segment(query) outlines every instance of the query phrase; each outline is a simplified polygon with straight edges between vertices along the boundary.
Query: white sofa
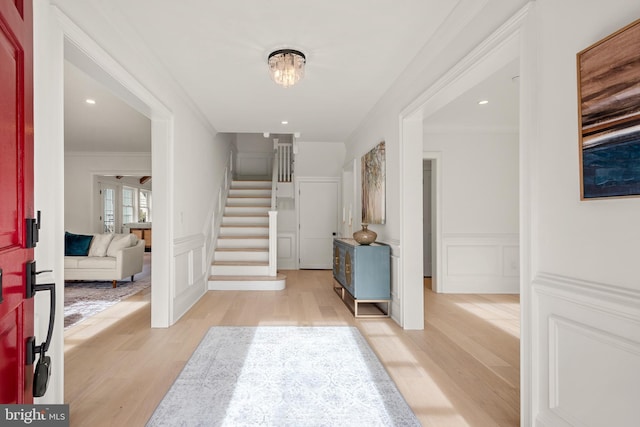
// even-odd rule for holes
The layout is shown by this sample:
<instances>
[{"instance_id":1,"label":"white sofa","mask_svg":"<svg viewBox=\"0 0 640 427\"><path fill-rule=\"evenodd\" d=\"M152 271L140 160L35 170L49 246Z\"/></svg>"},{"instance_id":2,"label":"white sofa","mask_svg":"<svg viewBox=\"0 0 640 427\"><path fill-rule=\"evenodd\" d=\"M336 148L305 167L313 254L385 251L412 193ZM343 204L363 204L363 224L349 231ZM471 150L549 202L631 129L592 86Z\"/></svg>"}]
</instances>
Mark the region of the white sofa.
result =
<instances>
[{"instance_id":1,"label":"white sofa","mask_svg":"<svg viewBox=\"0 0 640 427\"><path fill-rule=\"evenodd\" d=\"M134 275L142 271L145 241L138 239L134 234L94 234L87 256L75 255L65 255L64 262L64 274L65 280L99 280L112 281L112 288L116 287L118 281L130 276L133 282Z\"/></svg>"}]
</instances>

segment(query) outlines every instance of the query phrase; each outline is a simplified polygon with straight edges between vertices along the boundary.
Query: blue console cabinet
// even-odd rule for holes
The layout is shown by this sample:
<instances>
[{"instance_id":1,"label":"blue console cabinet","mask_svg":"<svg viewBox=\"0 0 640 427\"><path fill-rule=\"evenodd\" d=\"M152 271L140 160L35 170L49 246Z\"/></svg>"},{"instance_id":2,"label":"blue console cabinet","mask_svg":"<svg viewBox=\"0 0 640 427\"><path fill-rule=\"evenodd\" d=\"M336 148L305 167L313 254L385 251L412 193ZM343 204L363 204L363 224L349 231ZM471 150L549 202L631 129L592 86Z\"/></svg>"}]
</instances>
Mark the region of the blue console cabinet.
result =
<instances>
[{"instance_id":1,"label":"blue console cabinet","mask_svg":"<svg viewBox=\"0 0 640 427\"><path fill-rule=\"evenodd\" d=\"M389 315L390 301L390 247L385 245L376 243L369 245L361 245L352 239L334 239L333 248L333 276L338 285L333 287L356 317L377 317ZM376 311L366 310L368 314L361 309L360 304L368 304L374 306ZM386 311L380 307L382 303L386 304Z\"/></svg>"}]
</instances>

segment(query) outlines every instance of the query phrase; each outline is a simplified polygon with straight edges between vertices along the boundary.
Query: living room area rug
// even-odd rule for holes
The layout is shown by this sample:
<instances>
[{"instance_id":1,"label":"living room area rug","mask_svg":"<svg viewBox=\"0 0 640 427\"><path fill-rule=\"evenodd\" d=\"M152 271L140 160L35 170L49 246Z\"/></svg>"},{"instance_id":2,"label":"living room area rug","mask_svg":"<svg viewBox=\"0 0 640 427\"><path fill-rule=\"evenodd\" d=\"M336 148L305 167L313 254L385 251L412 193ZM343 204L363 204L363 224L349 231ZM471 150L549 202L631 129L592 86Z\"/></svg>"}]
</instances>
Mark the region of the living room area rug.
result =
<instances>
[{"instance_id":1,"label":"living room area rug","mask_svg":"<svg viewBox=\"0 0 640 427\"><path fill-rule=\"evenodd\" d=\"M112 281L71 281L65 282L64 297L64 329L67 329L119 302L146 289L151 286L150 261L150 254L145 253L144 258L143 271L135 276L135 282L128 280L118 281L116 288L112 288Z\"/></svg>"},{"instance_id":2,"label":"living room area rug","mask_svg":"<svg viewBox=\"0 0 640 427\"><path fill-rule=\"evenodd\" d=\"M374 353L356 327L323 327L268 326L264 327L211 327L149 420L146 426L351 426L420 426L419 422Z\"/></svg>"}]
</instances>

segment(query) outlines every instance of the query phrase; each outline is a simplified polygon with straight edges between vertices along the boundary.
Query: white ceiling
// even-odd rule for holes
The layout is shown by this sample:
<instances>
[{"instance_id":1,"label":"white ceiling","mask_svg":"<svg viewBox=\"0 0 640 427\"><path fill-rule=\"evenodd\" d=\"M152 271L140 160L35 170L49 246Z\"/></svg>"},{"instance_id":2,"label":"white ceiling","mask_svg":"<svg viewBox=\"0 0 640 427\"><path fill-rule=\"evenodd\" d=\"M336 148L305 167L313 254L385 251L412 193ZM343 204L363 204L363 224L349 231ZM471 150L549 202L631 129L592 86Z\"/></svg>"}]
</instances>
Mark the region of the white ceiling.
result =
<instances>
[{"instance_id":1,"label":"white ceiling","mask_svg":"<svg viewBox=\"0 0 640 427\"><path fill-rule=\"evenodd\" d=\"M69 62L65 61L64 75L65 79L64 112L65 151L84 152L151 152L151 123L149 119L136 111L82 71ZM87 104L86 99L92 99L97 102L93 105Z\"/></svg>"},{"instance_id":2,"label":"white ceiling","mask_svg":"<svg viewBox=\"0 0 640 427\"><path fill-rule=\"evenodd\" d=\"M235 133L299 133L304 141L345 141L443 23L461 1L445 0L363 0L306 2L293 0L253 0L231 1L197 0L110 0L108 8L100 10L112 14L110 22L126 35L134 32L185 91L217 131ZM67 64L65 71L65 135L67 148L76 151L150 151L150 122L117 99L71 64ZM303 51L307 58L306 77L294 87L284 89L271 81L267 69L267 55L278 48L293 48ZM83 101L88 96L99 98L96 105L88 106ZM505 110L504 118L511 114L511 110Z\"/></svg>"},{"instance_id":3,"label":"white ceiling","mask_svg":"<svg viewBox=\"0 0 640 427\"><path fill-rule=\"evenodd\" d=\"M470 89L433 114L425 118L423 123L426 130L437 131L447 131L452 129L474 131L488 130L495 131L517 131L519 123L519 59L515 59L480 83ZM478 105L480 100L490 101L486 104Z\"/></svg>"}]
</instances>

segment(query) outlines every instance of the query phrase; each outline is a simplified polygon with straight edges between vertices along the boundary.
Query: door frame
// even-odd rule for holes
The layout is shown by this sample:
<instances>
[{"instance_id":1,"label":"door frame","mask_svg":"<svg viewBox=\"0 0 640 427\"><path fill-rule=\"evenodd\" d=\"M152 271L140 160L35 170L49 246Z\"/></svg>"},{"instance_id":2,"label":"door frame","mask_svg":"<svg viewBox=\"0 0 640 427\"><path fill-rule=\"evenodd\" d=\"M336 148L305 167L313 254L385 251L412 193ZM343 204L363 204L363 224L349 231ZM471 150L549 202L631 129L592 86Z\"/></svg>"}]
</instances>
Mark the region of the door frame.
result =
<instances>
[{"instance_id":1,"label":"door frame","mask_svg":"<svg viewBox=\"0 0 640 427\"><path fill-rule=\"evenodd\" d=\"M431 185L432 191L431 198L432 202L431 209L431 222L432 242L431 246L432 250L432 291L437 293L443 290L439 280L440 274L443 270L442 261L442 192L442 153L434 151L426 151L422 153L422 161L427 160L431 160Z\"/></svg>"},{"instance_id":2,"label":"door frame","mask_svg":"<svg viewBox=\"0 0 640 427\"><path fill-rule=\"evenodd\" d=\"M139 112L151 120L152 136L152 171L163 171L154 175L154 204L155 208L154 223L155 244L152 254L152 273L153 279L151 297L151 327L168 327L174 322L172 287L172 252L173 230L172 225L173 175L173 168L170 155L173 147L173 115L154 94L150 92L133 76L118 63L101 47L56 7L53 7L63 35L63 57L55 58L62 63L66 59L96 80L105 85Z\"/></svg>"},{"instance_id":3,"label":"door frame","mask_svg":"<svg viewBox=\"0 0 640 427\"><path fill-rule=\"evenodd\" d=\"M534 9L534 2L529 2L455 65L444 75L401 111L399 118L400 136L400 184L401 188L400 227L402 250L400 284L404 289L402 301L403 325L404 329L424 329L423 279L413 264L417 262L422 263L422 224L416 213L415 198L419 199L422 205L422 190L418 172L422 174L422 150L424 137L423 119L433 113L482 80L499 67L518 57L522 60L525 47L522 41L529 12ZM531 290L523 283L529 271L528 263L530 258L528 229L530 222L523 208L530 196L523 182L527 182L525 171L520 168L520 257L521 261L520 280L521 317L520 362L521 373L520 380L521 424L527 426L531 416L532 380L531 361ZM527 105L535 91L525 78L521 80L520 106ZM526 143L520 134L520 153L526 152ZM416 236L415 227L420 231Z\"/></svg>"},{"instance_id":4,"label":"door frame","mask_svg":"<svg viewBox=\"0 0 640 427\"><path fill-rule=\"evenodd\" d=\"M57 7L43 1L34 3L34 55L37 59L34 70L35 82L48 82L35 86L34 97L34 143L36 154L35 166L37 171L34 192L37 205L47 220L41 231L41 242L36 249L39 267L53 268L57 288L56 317L53 342L50 348L53 366L50 389L46 396L46 402L57 403L64 401L64 333L63 329L64 283L64 205L59 201L64 200L64 60L71 55L82 65L81 69L106 85L141 113L150 118L152 125L152 170L163 172L154 175L154 199L156 231L152 268L154 278L151 297L151 327L168 327L173 321L172 301L173 267L172 263L173 221L173 166L170 155L173 151L173 115L154 94L149 91ZM46 313L48 309L36 302L35 328L37 334L40 321L38 313Z\"/></svg>"},{"instance_id":5,"label":"door frame","mask_svg":"<svg viewBox=\"0 0 640 427\"><path fill-rule=\"evenodd\" d=\"M338 191L337 198L336 225L335 223L336 236L337 238L340 231L339 215L338 214L341 208L342 201L341 178L337 177L295 177L294 180L295 185L294 192L295 201L296 219L298 227L296 230L297 251L296 256L296 269L300 269L300 252L301 248L300 223L300 183L311 182L326 182L335 183Z\"/></svg>"}]
</instances>

